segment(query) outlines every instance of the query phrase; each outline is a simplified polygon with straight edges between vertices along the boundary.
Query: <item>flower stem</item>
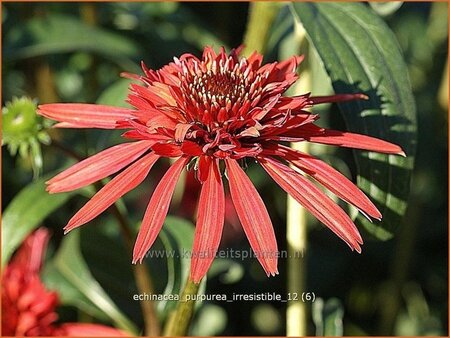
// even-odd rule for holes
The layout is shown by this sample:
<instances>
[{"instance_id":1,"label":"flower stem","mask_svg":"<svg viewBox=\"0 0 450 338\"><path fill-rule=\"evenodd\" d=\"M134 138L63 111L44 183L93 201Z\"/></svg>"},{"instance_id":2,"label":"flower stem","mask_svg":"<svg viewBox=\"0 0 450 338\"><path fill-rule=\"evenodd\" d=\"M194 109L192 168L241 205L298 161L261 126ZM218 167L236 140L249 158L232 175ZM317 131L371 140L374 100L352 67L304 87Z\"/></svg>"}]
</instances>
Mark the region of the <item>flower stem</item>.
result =
<instances>
[{"instance_id":1,"label":"flower stem","mask_svg":"<svg viewBox=\"0 0 450 338\"><path fill-rule=\"evenodd\" d=\"M260 53L264 53L267 44L269 31L280 7L280 3L274 2L262 2L256 1L250 3L249 17L243 43L244 43L244 47L243 56L249 56L252 52L257 51Z\"/></svg>"},{"instance_id":2,"label":"flower stem","mask_svg":"<svg viewBox=\"0 0 450 338\"><path fill-rule=\"evenodd\" d=\"M292 257L287 261L287 293L299 295L299 297L293 297L287 306L286 323L286 336L307 336L307 310L306 305L302 300L301 294L305 292L306 282L306 260L305 255L307 247L307 215L305 209L295 201L292 197L288 196L287 205L287 243L288 257ZM291 147L303 152L307 150L306 142L303 144L292 144Z\"/></svg>"},{"instance_id":3,"label":"flower stem","mask_svg":"<svg viewBox=\"0 0 450 338\"><path fill-rule=\"evenodd\" d=\"M141 303L141 308L145 324L145 334L148 336L159 336L160 332L160 326L158 318L156 314L154 303L150 301L143 301ZM143 264L137 264L132 266L134 276L139 293L146 294L150 294L154 293L153 286L147 266ZM132 253L133 245L133 236L132 231L127 219L123 214L116 204L113 204L110 209L112 214L116 219L123 237L128 251ZM52 140L51 146L61 151L75 159L81 161L83 157L56 140ZM97 192L104 186L100 181L94 185Z\"/></svg>"},{"instance_id":4,"label":"flower stem","mask_svg":"<svg viewBox=\"0 0 450 338\"><path fill-rule=\"evenodd\" d=\"M307 242L307 213L305 208L295 201L292 197L288 196L287 205L287 247L289 259L287 265L287 293L300 295L288 303L286 318L286 336L306 336L308 331L307 328L307 307L306 303L302 301L301 293L306 292L306 278L307 266L306 262ZM312 81L311 72L307 58L302 64L302 74L293 91L303 92L310 92L312 87ZM295 24L295 42L299 49L300 54L305 54L309 51L304 29L299 24ZM291 143L291 147L302 152L308 152L308 142L298 142L296 143Z\"/></svg>"},{"instance_id":5,"label":"flower stem","mask_svg":"<svg viewBox=\"0 0 450 338\"><path fill-rule=\"evenodd\" d=\"M188 278L185 285L175 311L169 318L164 332L164 336L186 336L194 313L194 309L196 301L195 299L199 289L200 283L195 283Z\"/></svg>"},{"instance_id":6,"label":"flower stem","mask_svg":"<svg viewBox=\"0 0 450 338\"><path fill-rule=\"evenodd\" d=\"M145 324L145 334L148 336L159 336L160 332L160 326L153 302L144 300L140 302ZM132 266L137 288L141 294L153 294L154 292L153 284L151 280L149 270L145 264L135 264ZM111 212L117 220L128 250L132 253L133 245L133 237L132 232L127 220L115 203L111 207Z\"/></svg>"}]
</instances>

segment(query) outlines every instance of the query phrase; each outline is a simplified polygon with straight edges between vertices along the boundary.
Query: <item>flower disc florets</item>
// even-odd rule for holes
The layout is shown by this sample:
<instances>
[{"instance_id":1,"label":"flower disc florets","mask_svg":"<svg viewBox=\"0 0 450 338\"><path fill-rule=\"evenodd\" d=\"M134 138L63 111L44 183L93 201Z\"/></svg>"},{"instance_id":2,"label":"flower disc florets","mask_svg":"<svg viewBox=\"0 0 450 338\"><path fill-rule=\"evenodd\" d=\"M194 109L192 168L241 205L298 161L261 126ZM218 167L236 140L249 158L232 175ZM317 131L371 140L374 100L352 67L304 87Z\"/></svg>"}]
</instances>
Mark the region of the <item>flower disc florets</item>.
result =
<instances>
[{"instance_id":1,"label":"flower disc florets","mask_svg":"<svg viewBox=\"0 0 450 338\"><path fill-rule=\"evenodd\" d=\"M147 86L146 93L140 86L132 85L132 93L129 97L129 102L140 111L158 109L161 115L159 119L151 118L146 121L144 115L142 131L147 127L146 133L165 135L168 139L157 143L155 151L164 156L178 156L182 153L192 156L206 155L218 158L230 158L255 157L263 150L262 143L274 128L278 129L291 120L290 116L293 107L286 106L286 100L280 96L297 78L295 70L302 58L294 57L285 62L268 64L261 68L262 56L256 53L248 58L238 58L238 51L233 51L228 55L222 50L217 55L211 48L206 48L202 60L190 55L185 55L157 71L149 70L143 65L145 76L139 77ZM296 109L302 108L308 104L307 96L298 97ZM275 117L284 113L281 120ZM175 151L178 146L180 152Z\"/></svg>"}]
</instances>

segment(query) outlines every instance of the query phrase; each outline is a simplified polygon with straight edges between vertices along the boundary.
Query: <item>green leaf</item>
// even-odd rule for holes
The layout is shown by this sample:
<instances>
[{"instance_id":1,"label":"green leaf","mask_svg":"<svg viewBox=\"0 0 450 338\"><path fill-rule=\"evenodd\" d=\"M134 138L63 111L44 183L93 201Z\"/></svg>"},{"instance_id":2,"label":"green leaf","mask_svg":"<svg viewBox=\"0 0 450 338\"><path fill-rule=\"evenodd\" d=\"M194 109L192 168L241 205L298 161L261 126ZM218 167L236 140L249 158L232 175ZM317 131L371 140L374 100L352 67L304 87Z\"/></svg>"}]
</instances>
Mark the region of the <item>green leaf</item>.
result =
<instances>
[{"instance_id":1,"label":"green leaf","mask_svg":"<svg viewBox=\"0 0 450 338\"><path fill-rule=\"evenodd\" d=\"M128 88L130 84L130 80L126 79L121 79L116 81L111 85L104 90L98 99L96 103L98 104L115 106L120 107L128 107L130 106L126 103L126 99L129 91Z\"/></svg>"},{"instance_id":2,"label":"green leaf","mask_svg":"<svg viewBox=\"0 0 450 338\"><path fill-rule=\"evenodd\" d=\"M212 264L208 272L208 278L212 278L218 276L221 282L225 284L231 284L236 283L242 279L245 273L244 268L240 263L236 262L231 259L226 259L223 258L219 259L215 259Z\"/></svg>"},{"instance_id":3,"label":"green leaf","mask_svg":"<svg viewBox=\"0 0 450 338\"><path fill-rule=\"evenodd\" d=\"M87 314L103 321L108 321L108 316L94 304L71 283L64 277L53 260L51 260L44 265L44 268L41 273L41 277L43 282L49 290L57 291L59 299L62 305L69 305L73 306Z\"/></svg>"},{"instance_id":4,"label":"green leaf","mask_svg":"<svg viewBox=\"0 0 450 338\"><path fill-rule=\"evenodd\" d=\"M127 249L124 241L114 219L105 216L100 220L98 220L87 226L80 229L80 241L81 253L91 273L108 295L121 310L139 326L143 324L140 302L133 299L134 295L139 293L135 283L131 254ZM151 274L155 293L160 293L161 289L159 280L161 274ZM153 268L150 272L154 272Z\"/></svg>"},{"instance_id":5,"label":"green leaf","mask_svg":"<svg viewBox=\"0 0 450 338\"><path fill-rule=\"evenodd\" d=\"M358 101L338 104L349 131L377 137L400 145L407 154L407 158L362 151L354 151L358 172L357 184L378 206L383 216L382 222L370 222L359 214L357 220L371 235L380 240L390 239L400 224L406 209L410 183L411 172L413 168L416 142L416 113L407 70L401 51L393 34L381 18L365 5L358 3L313 3L299 2L293 4L293 10L305 29L309 40L316 50L325 68L331 79L334 90L338 93L365 93L371 98L367 101Z\"/></svg>"},{"instance_id":6,"label":"green leaf","mask_svg":"<svg viewBox=\"0 0 450 338\"><path fill-rule=\"evenodd\" d=\"M105 316L114 322L116 326L124 330L133 334L137 334L137 329L133 323L126 317L114 303L92 275L85 261L81 254L79 241L80 231L75 231L65 237L57 253L50 263L50 269L43 272L43 278L49 287L57 290L64 304L73 305L78 307L94 315L98 315L101 311L100 319L104 319Z\"/></svg>"},{"instance_id":7,"label":"green leaf","mask_svg":"<svg viewBox=\"0 0 450 338\"><path fill-rule=\"evenodd\" d=\"M45 182L49 176L46 176L31 183L21 190L14 198L6 208L3 214L2 225L2 254L1 261L2 267L7 263L10 257L26 237L29 234L36 228L54 211L63 205L75 193L49 194L45 189Z\"/></svg>"},{"instance_id":8,"label":"green leaf","mask_svg":"<svg viewBox=\"0 0 450 338\"><path fill-rule=\"evenodd\" d=\"M168 278L164 294L180 294L183 286L188 276L190 267L190 254L192 247L195 229L192 223L176 217L171 216L167 216L165 223L159 235L159 239L163 245L165 250L167 262L167 274ZM167 315L169 311L176 307L176 301L162 301L158 303L158 311L164 315ZM147 259L150 260L152 256L151 249Z\"/></svg>"},{"instance_id":9,"label":"green leaf","mask_svg":"<svg viewBox=\"0 0 450 338\"><path fill-rule=\"evenodd\" d=\"M332 298L324 302L324 300L318 297L312 306L312 316L314 323L316 327L316 336L343 336L343 320L344 310L342 305L340 301L336 298Z\"/></svg>"},{"instance_id":10,"label":"green leaf","mask_svg":"<svg viewBox=\"0 0 450 338\"><path fill-rule=\"evenodd\" d=\"M5 61L41 56L57 53L61 53L85 51L99 54L115 62L125 69L136 71L137 65L131 60L139 55L139 49L136 44L123 36L95 27L89 26L78 19L72 16L57 14L53 14L47 16L34 18L30 20L23 25L18 25L12 29L5 37L5 42L4 57Z\"/></svg>"},{"instance_id":11,"label":"green leaf","mask_svg":"<svg viewBox=\"0 0 450 338\"><path fill-rule=\"evenodd\" d=\"M368 2L368 3L372 8L375 12L381 16L389 16L396 12L403 5L403 1L391 1L387 2Z\"/></svg>"}]
</instances>

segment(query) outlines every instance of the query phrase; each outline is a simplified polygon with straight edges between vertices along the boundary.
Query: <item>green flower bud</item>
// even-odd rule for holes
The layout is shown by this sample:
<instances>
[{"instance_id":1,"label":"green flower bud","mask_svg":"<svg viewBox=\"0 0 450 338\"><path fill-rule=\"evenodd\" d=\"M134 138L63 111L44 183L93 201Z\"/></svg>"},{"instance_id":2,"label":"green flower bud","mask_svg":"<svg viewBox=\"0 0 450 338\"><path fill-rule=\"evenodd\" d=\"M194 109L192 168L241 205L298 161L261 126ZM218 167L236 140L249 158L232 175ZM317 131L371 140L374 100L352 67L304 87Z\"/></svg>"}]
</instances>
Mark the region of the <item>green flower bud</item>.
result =
<instances>
[{"instance_id":1,"label":"green flower bud","mask_svg":"<svg viewBox=\"0 0 450 338\"><path fill-rule=\"evenodd\" d=\"M43 119L36 114L37 105L36 101L26 97L16 98L15 96L11 101L6 103L5 107L2 108L2 121L3 127L2 146L6 145L9 151L13 156L17 154L22 158L30 161L35 177L37 177L42 167L41 143L46 144L50 144L50 138L46 130L47 125L44 125Z\"/></svg>"}]
</instances>

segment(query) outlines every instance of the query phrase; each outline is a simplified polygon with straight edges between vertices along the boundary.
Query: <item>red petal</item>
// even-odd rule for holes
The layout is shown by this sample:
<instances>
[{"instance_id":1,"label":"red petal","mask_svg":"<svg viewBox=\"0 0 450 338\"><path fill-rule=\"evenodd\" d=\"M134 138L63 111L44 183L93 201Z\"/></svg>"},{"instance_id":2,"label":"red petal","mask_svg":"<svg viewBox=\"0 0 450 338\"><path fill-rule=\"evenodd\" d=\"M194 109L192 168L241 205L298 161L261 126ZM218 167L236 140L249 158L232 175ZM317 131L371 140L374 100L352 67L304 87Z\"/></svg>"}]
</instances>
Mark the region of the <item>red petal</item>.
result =
<instances>
[{"instance_id":1,"label":"red petal","mask_svg":"<svg viewBox=\"0 0 450 338\"><path fill-rule=\"evenodd\" d=\"M277 64L277 68L287 73L295 73L297 68L301 64L304 59L304 55L299 55L301 56L294 55L288 59Z\"/></svg>"},{"instance_id":2,"label":"red petal","mask_svg":"<svg viewBox=\"0 0 450 338\"><path fill-rule=\"evenodd\" d=\"M60 128L77 129L87 129L91 128L91 127L87 125L83 125L75 123L64 122L60 122L53 125L53 128ZM117 129L119 129L118 127Z\"/></svg>"},{"instance_id":3,"label":"red petal","mask_svg":"<svg viewBox=\"0 0 450 338\"><path fill-rule=\"evenodd\" d=\"M259 194L248 177L240 167L236 160L226 159L227 172L232 200L246 235L252 248L256 254L267 275L273 275L278 274L277 263L277 244L272 224L266 208Z\"/></svg>"},{"instance_id":4,"label":"red petal","mask_svg":"<svg viewBox=\"0 0 450 338\"><path fill-rule=\"evenodd\" d=\"M206 273L215 257L221 239L225 214L225 200L223 184L216 161L212 161L209 166L208 176L202 187L199 201L196 227L193 248L193 256L191 260L191 278L195 283L199 283Z\"/></svg>"},{"instance_id":5,"label":"red petal","mask_svg":"<svg viewBox=\"0 0 450 338\"><path fill-rule=\"evenodd\" d=\"M59 327L64 335L70 337L97 337L104 336L102 337L123 336L128 336L130 335L118 329L99 324L71 323L65 323Z\"/></svg>"},{"instance_id":6,"label":"red petal","mask_svg":"<svg viewBox=\"0 0 450 338\"><path fill-rule=\"evenodd\" d=\"M32 233L27 237L11 260L8 266L14 266L19 268L23 271L27 271L27 274L35 274L39 273L41 267L42 261L46 251L48 242L50 236L48 228L41 227Z\"/></svg>"},{"instance_id":7,"label":"red petal","mask_svg":"<svg viewBox=\"0 0 450 338\"><path fill-rule=\"evenodd\" d=\"M193 127L193 125L189 123L180 123L176 125L175 130L175 141L180 142L182 142L183 141L185 137L187 132Z\"/></svg>"},{"instance_id":8,"label":"red petal","mask_svg":"<svg viewBox=\"0 0 450 338\"><path fill-rule=\"evenodd\" d=\"M139 233L138 234L133 253L133 263L142 262L145 255L152 245L162 227L170 205L170 201L173 195L176 184L183 169L190 159L189 157L181 157L170 167L161 180L155 190L151 198L144 216Z\"/></svg>"},{"instance_id":9,"label":"red petal","mask_svg":"<svg viewBox=\"0 0 450 338\"><path fill-rule=\"evenodd\" d=\"M152 146L152 150L156 153L163 156L168 157L178 157L182 155L181 146L173 143L156 143Z\"/></svg>"},{"instance_id":10,"label":"red petal","mask_svg":"<svg viewBox=\"0 0 450 338\"><path fill-rule=\"evenodd\" d=\"M394 154L405 156L405 154L400 147L392 143L373 137L359 134L322 128L316 125L309 123L298 128L289 130L281 135L280 137L276 136L272 140L290 141L295 142L306 140L312 142L339 146L372 151L383 153Z\"/></svg>"},{"instance_id":11,"label":"red petal","mask_svg":"<svg viewBox=\"0 0 450 338\"><path fill-rule=\"evenodd\" d=\"M133 110L125 108L93 104L58 103L56 104L46 104L38 106L38 114L63 123L62 127L81 128L91 128L112 129L116 129L118 121L125 120L133 117Z\"/></svg>"},{"instance_id":12,"label":"red petal","mask_svg":"<svg viewBox=\"0 0 450 338\"><path fill-rule=\"evenodd\" d=\"M305 139L311 142L347 147L390 154L396 154L404 156L406 155L400 147L392 143L376 138L364 135L353 133L327 129L324 129L320 135L305 137Z\"/></svg>"},{"instance_id":13,"label":"red petal","mask_svg":"<svg viewBox=\"0 0 450 338\"><path fill-rule=\"evenodd\" d=\"M287 166L269 158L259 158L260 162L263 167L275 181L281 187L297 201L313 214L317 218L348 244L353 251L354 248L357 252L361 252L360 246L362 239L357 229L347 214L325 194L307 179Z\"/></svg>"},{"instance_id":14,"label":"red petal","mask_svg":"<svg viewBox=\"0 0 450 338\"><path fill-rule=\"evenodd\" d=\"M322 96L310 97L310 99L314 105L323 103L344 102L356 100L368 100L369 98L367 95L359 93L355 94L339 94L328 96Z\"/></svg>"},{"instance_id":15,"label":"red petal","mask_svg":"<svg viewBox=\"0 0 450 338\"><path fill-rule=\"evenodd\" d=\"M152 153L150 153L134 163L115 177L109 182L88 201L70 220L64 229L66 233L77 227L81 226L96 217L105 210L126 193L133 189L145 179L153 165L158 160L159 156Z\"/></svg>"},{"instance_id":16,"label":"red petal","mask_svg":"<svg viewBox=\"0 0 450 338\"><path fill-rule=\"evenodd\" d=\"M379 220L381 219L382 215L376 207L362 191L352 182L342 174L326 163L321 160L304 153L299 152L285 146L279 145L279 151L278 155L284 158L301 170L311 176L343 200L357 207L361 212Z\"/></svg>"},{"instance_id":17,"label":"red petal","mask_svg":"<svg viewBox=\"0 0 450 338\"><path fill-rule=\"evenodd\" d=\"M186 141L186 140L182 143L181 148L182 152L187 155L194 156L199 156L202 154L203 154L202 148L198 143L190 141Z\"/></svg>"},{"instance_id":18,"label":"red petal","mask_svg":"<svg viewBox=\"0 0 450 338\"><path fill-rule=\"evenodd\" d=\"M300 110L310 105L310 93L305 94L292 97L281 97L278 102L275 108L281 110L286 110L290 109L294 111Z\"/></svg>"},{"instance_id":19,"label":"red petal","mask_svg":"<svg viewBox=\"0 0 450 338\"><path fill-rule=\"evenodd\" d=\"M47 190L51 193L64 192L74 190L83 187L106 177L120 170L138 158L150 148L154 141L139 141L120 144L107 149L76 164L54 177L47 182L48 186Z\"/></svg>"}]
</instances>

